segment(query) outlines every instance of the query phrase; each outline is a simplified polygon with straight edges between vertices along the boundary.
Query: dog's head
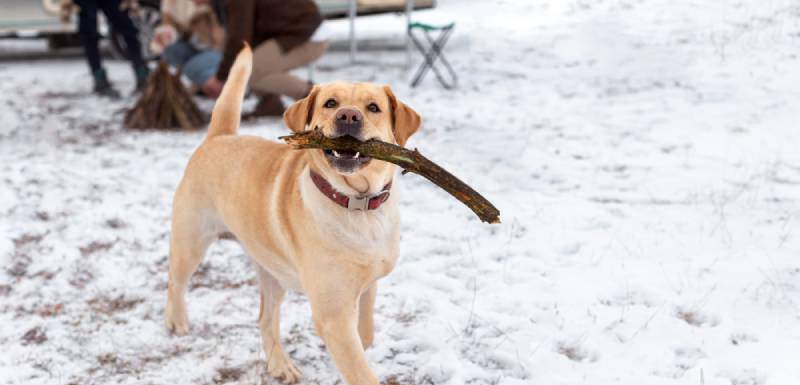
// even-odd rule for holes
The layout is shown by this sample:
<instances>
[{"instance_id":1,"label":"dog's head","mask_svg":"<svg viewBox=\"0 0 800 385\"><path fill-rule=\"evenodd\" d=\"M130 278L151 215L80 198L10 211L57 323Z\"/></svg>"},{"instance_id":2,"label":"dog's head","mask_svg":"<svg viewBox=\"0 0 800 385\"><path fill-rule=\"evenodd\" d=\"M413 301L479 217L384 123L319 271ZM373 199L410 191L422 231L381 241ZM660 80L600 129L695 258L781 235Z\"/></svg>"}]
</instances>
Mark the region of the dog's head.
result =
<instances>
[{"instance_id":1,"label":"dog's head","mask_svg":"<svg viewBox=\"0 0 800 385\"><path fill-rule=\"evenodd\" d=\"M403 146L409 137L417 131L421 123L419 115L412 109L397 99L390 87L361 83L352 83L340 82L314 87L306 98L299 100L289 107L284 114L284 119L288 127L295 133L310 129L320 129L324 135L333 138L348 135L362 141L374 139ZM362 174L366 176L387 168L385 162L373 162L370 158L354 152L317 151L314 156L323 157L327 166L337 173L348 176Z\"/></svg>"}]
</instances>

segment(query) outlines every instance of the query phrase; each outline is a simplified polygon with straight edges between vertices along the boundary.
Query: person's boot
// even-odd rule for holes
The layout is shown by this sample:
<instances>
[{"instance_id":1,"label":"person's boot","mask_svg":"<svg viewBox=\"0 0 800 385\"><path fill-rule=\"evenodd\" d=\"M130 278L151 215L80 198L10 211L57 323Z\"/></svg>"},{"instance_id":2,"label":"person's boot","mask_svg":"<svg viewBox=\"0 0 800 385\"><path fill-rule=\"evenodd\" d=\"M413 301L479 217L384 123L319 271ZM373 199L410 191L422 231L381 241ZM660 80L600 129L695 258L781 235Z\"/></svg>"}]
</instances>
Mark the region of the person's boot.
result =
<instances>
[{"instance_id":1,"label":"person's boot","mask_svg":"<svg viewBox=\"0 0 800 385\"><path fill-rule=\"evenodd\" d=\"M282 117L285 110L285 108L281 100L279 95L273 94L265 94L260 96L260 98L255 108L249 113L244 116L245 119L248 119L262 117Z\"/></svg>"},{"instance_id":2,"label":"person's boot","mask_svg":"<svg viewBox=\"0 0 800 385\"><path fill-rule=\"evenodd\" d=\"M148 68L146 64L142 63L134 66L134 72L136 80L136 87L134 91L139 92L143 91L144 87L146 86L148 77L149 77L150 71L149 66Z\"/></svg>"},{"instance_id":3,"label":"person's boot","mask_svg":"<svg viewBox=\"0 0 800 385\"><path fill-rule=\"evenodd\" d=\"M120 93L116 90L108 79L107 75L104 69L99 69L93 73L94 85L93 92L99 96L108 97L112 99L116 99L120 98Z\"/></svg>"}]
</instances>

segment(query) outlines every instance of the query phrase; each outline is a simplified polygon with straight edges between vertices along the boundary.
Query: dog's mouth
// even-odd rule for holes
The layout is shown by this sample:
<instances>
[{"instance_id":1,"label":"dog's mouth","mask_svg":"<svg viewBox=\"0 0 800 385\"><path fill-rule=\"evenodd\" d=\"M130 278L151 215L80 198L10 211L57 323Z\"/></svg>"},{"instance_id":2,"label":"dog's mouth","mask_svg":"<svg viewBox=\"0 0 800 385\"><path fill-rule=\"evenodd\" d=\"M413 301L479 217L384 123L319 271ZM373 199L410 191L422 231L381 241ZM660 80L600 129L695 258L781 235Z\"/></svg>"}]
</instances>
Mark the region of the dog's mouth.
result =
<instances>
[{"instance_id":1,"label":"dog's mouth","mask_svg":"<svg viewBox=\"0 0 800 385\"><path fill-rule=\"evenodd\" d=\"M340 172L351 173L365 166L370 162L372 158L363 155L358 152L349 150L335 150L325 149L323 152L326 158L331 165Z\"/></svg>"}]
</instances>

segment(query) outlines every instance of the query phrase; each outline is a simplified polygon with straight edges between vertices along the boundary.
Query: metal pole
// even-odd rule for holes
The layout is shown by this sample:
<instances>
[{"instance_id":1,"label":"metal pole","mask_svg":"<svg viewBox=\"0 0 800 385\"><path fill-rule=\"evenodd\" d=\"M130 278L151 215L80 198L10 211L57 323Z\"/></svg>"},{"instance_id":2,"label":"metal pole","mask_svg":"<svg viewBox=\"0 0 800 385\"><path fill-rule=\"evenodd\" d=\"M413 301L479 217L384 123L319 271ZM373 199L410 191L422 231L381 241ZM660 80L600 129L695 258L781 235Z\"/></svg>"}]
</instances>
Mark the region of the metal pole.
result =
<instances>
[{"instance_id":1,"label":"metal pole","mask_svg":"<svg viewBox=\"0 0 800 385\"><path fill-rule=\"evenodd\" d=\"M349 34L350 44L350 57L351 63L355 63L356 59L357 48L357 44L355 34L355 20L357 13L357 0L349 0L349 10L348 15L350 26Z\"/></svg>"},{"instance_id":2,"label":"metal pole","mask_svg":"<svg viewBox=\"0 0 800 385\"><path fill-rule=\"evenodd\" d=\"M405 14L406 18L405 44L406 54L406 69L411 69L412 53L412 46L409 34L410 33L411 17L414 7L414 0L406 0Z\"/></svg>"}]
</instances>

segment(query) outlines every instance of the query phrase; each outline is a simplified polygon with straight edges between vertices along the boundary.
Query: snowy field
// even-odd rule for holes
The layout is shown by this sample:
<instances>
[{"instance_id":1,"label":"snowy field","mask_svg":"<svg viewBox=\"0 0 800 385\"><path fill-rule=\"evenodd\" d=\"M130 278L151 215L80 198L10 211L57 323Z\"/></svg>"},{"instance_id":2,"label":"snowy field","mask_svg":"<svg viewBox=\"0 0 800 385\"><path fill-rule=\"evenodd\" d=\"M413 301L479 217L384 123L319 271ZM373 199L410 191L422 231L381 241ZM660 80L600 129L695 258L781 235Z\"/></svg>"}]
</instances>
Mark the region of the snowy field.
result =
<instances>
[{"instance_id":1,"label":"snowy field","mask_svg":"<svg viewBox=\"0 0 800 385\"><path fill-rule=\"evenodd\" d=\"M398 176L403 218L402 257L395 271L379 283L376 342L366 355L381 379L406 385L521 384L587 384L800 385L800 4L795 1L545 0L442 0L437 11L419 14L457 20L457 28L446 54L462 78L458 91L444 92L430 76L419 89L409 89L402 50L364 52L358 65L350 66L345 52L332 52L317 65L316 82L340 79L387 83L424 117L424 128L408 142L487 195L502 211L502 226L483 225L465 208L419 176ZM169 337L163 325L171 197L187 160L204 133L132 132L121 128L122 112L134 99L111 102L89 95L90 79L82 59L0 61L0 384L267 384L257 323L258 301L254 270L236 242L217 242L194 278L187 298L192 329L188 337ZM292 293L283 307L282 326L286 349L305 375L304 384L342 384L332 361L314 331L306 298ZM359 20L359 32L368 37L401 39L402 18L385 16ZM288 131L281 121L266 119L245 125L244 132L274 138ZM108 63L113 80L125 91L133 88L129 69L123 62ZM334 24L339 37L346 34L345 24Z\"/></svg>"}]
</instances>

